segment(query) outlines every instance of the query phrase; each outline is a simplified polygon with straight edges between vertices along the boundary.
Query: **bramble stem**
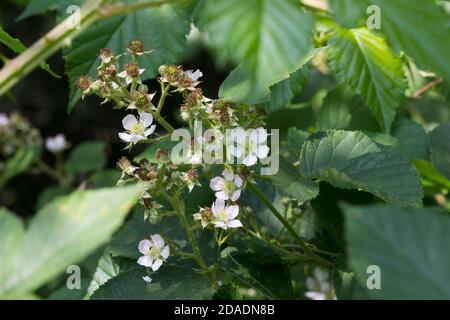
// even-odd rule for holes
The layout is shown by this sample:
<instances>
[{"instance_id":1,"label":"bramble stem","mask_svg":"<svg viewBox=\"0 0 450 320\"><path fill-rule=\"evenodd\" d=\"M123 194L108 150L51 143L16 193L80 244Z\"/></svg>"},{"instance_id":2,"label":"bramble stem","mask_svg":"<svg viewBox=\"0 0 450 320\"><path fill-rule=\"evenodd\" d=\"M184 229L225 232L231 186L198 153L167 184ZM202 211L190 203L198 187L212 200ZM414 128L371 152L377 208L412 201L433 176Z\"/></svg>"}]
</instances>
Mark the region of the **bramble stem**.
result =
<instances>
[{"instance_id":1,"label":"bramble stem","mask_svg":"<svg viewBox=\"0 0 450 320\"><path fill-rule=\"evenodd\" d=\"M85 5L81 8L80 28L73 28L69 27L70 17L63 21L36 42L21 54L15 58L7 61L0 71L0 96L4 94L22 78L29 73L43 61L65 45L92 24L98 20L129 13L142 8L158 6L169 3L179 2L184 0L164 0L142 1L130 3L120 3L108 5L106 3L110 0L88 0Z\"/></svg>"},{"instance_id":2,"label":"bramble stem","mask_svg":"<svg viewBox=\"0 0 450 320\"><path fill-rule=\"evenodd\" d=\"M319 256L315 255L308 244L303 241L302 239L293 228L290 224L276 208L272 204L262 192L252 183L248 183L247 186L263 203L275 216L295 239L299 244L303 250L305 254L310 257L310 259L324 266L325 267L329 268L333 265L328 261Z\"/></svg>"},{"instance_id":3,"label":"bramble stem","mask_svg":"<svg viewBox=\"0 0 450 320\"><path fill-rule=\"evenodd\" d=\"M161 94L161 96L158 103L156 113L158 115L160 115L162 108L164 105L164 103L170 89L170 84L168 84L164 89Z\"/></svg>"},{"instance_id":4,"label":"bramble stem","mask_svg":"<svg viewBox=\"0 0 450 320\"><path fill-rule=\"evenodd\" d=\"M187 235L192 248L194 257L197 262L201 268L209 278L213 286L215 286L215 282L210 276L210 271L207 266L201 255L200 250L191 227L185 215L184 208L184 204L180 206L180 204L176 194L172 197L165 193L161 194L169 201L174 209L177 213L185 231Z\"/></svg>"}]
</instances>

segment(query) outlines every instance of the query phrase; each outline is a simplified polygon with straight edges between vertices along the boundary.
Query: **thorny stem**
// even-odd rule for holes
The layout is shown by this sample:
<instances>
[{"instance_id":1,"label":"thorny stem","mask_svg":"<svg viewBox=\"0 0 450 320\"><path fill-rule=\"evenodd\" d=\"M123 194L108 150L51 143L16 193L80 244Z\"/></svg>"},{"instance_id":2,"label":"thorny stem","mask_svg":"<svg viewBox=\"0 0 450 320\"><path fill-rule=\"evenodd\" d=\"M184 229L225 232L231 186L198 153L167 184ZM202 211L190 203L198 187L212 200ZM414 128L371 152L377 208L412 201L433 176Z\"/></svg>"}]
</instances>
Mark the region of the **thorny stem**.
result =
<instances>
[{"instance_id":1,"label":"thorny stem","mask_svg":"<svg viewBox=\"0 0 450 320\"><path fill-rule=\"evenodd\" d=\"M156 113L158 115L160 115L162 108L164 104L166 98L170 89L170 84L166 85L168 86L165 86L164 90L162 90L161 96L158 103Z\"/></svg>"},{"instance_id":2,"label":"thorny stem","mask_svg":"<svg viewBox=\"0 0 450 320\"><path fill-rule=\"evenodd\" d=\"M160 115L155 112L152 112L152 114L155 120L163 126L168 132L168 133L172 133L175 129Z\"/></svg>"},{"instance_id":3,"label":"thorny stem","mask_svg":"<svg viewBox=\"0 0 450 320\"><path fill-rule=\"evenodd\" d=\"M45 35L24 52L12 60L8 60L0 71L0 96L4 94L22 78L29 73L43 61L65 45L89 26L98 20L129 13L142 8L158 6L169 3L179 2L184 0L154 0L150 1L146 0L130 3L120 3L107 5L108 0L88 0L81 10L80 24L80 28L68 28L71 17L69 17L54 28Z\"/></svg>"},{"instance_id":4,"label":"thorny stem","mask_svg":"<svg viewBox=\"0 0 450 320\"><path fill-rule=\"evenodd\" d=\"M421 88L412 95L412 99L420 99L422 96L424 94L433 88L437 86L443 82L443 80L444 79L440 78L429 83L423 87Z\"/></svg>"},{"instance_id":5,"label":"thorny stem","mask_svg":"<svg viewBox=\"0 0 450 320\"><path fill-rule=\"evenodd\" d=\"M170 197L168 194L164 193L162 194L169 201L174 209L177 213L185 231L187 235L192 248L195 259L201 268L208 277L215 288L216 284L214 280L211 276L211 273L201 255L200 250L191 227L185 215L184 208L184 204L180 204L177 195Z\"/></svg>"},{"instance_id":6,"label":"thorny stem","mask_svg":"<svg viewBox=\"0 0 450 320\"><path fill-rule=\"evenodd\" d=\"M333 264L319 256L315 255L309 245L302 240L301 238L289 223L283 216L272 204L262 192L252 183L248 183L248 188L258 197L283 225L294 238L296 239L306 255L310 257L310 259L320 264L325 267L330 268Z\"/></svg>"}]
</instances>

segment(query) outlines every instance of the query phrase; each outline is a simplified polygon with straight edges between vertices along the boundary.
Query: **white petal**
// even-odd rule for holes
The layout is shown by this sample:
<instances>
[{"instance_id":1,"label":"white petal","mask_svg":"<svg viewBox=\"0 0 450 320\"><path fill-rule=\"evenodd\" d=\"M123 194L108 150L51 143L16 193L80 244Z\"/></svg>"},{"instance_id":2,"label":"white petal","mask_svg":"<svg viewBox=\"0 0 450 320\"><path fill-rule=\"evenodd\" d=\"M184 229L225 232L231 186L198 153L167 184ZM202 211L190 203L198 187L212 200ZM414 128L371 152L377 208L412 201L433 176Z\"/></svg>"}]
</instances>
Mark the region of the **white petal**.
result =
<instances>
[{"instance_id":1,"label":"white petal","mask_svg":"<svg viewBox=\"0 0 450 320\"><path fill-rule=\"evenodd\" d=\"M325 294L318 292L309 291L305 293L305 296L313 300L325 300Z\"/></svg>"},{"instance_id":2,"label":"white petal","mask_svg":"<svg viewBox=\"0 0 450 320\"><path fill-rule=\"evenodd\" d=\"M221 211L224 210L225 204L224 205L224 200L220 199L218 199L213 203L212 208L213 214L217 214Z\"/></svg>"},{"instance_id":3,"label":"white petal","mask_svg":"<svg viewBox=\"0 0 450 320\"><path fill-rule=\"evenodd\" d=\"M161 256L165 259L167 259L169 257L170 253L170 248L169 246L165 246L162 251L161 254Z\"/></svg>"},{"instance_id":4,"label":"white petal","mask_svg":"<svg viewBox=\"0 0 450 320\"><path fill-rule=\"evenodd\" d=\"M248 155L248 156L244 158L243 163L244 164L247 166L251 166L255 164L256 164L257 160L257 157L255 155L252 154Z\"/></svg>"},{"instance_id":5,"label":"white petal","mask_svg":"<svg viewBox=\"0 0 450 320\"><path fill-rule=\"evenodd\" d=\"M222 173L222 174L226 180L228 180L232 181L234 178L234 174L232 170L224 170Z\"/></svg>"},{"instance_id":6,"label":"white petal","mask_svg":"<svg viewBox=\"0 0 450 320\"><path fill-rule=\"evenodd\" d=\"M232 194L230 198L232 202L233 201L234 202L238 200L241 194L241 190L239 189L237 190L235 190Z\"/></svg>"},{"instance_id":7,"label":"white petal","mask_svg":"<svg viewBox=\"0 0 450 320\"><path fill-rule=\"evenodd\" d=\"M151 236L152 242L154 243L157 248L161 248L163 247L165 243L163 239L159 234L156 234Z\"/></svg>"},{"instance_id":8,"label":"white petal","mask_svg":"<svg viewBox=\"0 0 450 320\"><path fill-rule=\"evenodd\" d=\"M267 141L267 130L263 128L258 128L257 130L256 128L257 135L257 139L258 143L263 143Z\"/></svg>"},{"instance_id":9,"label":"white petal","mask_svg":"<svg viewBox=\"0 0 450 320\"><path fill-rule=\"evenodd\" d=\"M240 188L242 186L243 182L242 178L240 176L236 175L235 176L234 182L236 187Z\"/></svg>"},{"instance_id":10,"label":"white petal","mask_svg":"<svg viewBox=\"0 0 450 320\"><path fill-rule=\"evenodd\" d=\"M214 221L213 224L215 227L221 228L225 230L227 230L228 226L224 223L220 221Z\"/></svg>"},{"instance_id":11,"label":"white petal","mask_svg":"<svg viewBox=\"0 0 450 320\"><path fill-rule=\"evenodd\" d=\"M163 260L158 259L154 261L153 265L151 265L151 267L153 271L157 271L161 266L163 262L161 261Z\"/></svg>"},{"instance_id":12,"label":"white petal","mask_svg":"<svg viewBox=\"0 0 450 320\"><path fill-rule=\"evenodd\" d=\"M229 199L229 195L223 191L218 191L220 192L216 192L215 195L218 200L227 200Z\"/></svg>"},{"instance_id":13,"label":"white petal","mask_svg":"<svg viewBox=\"0 0 450 320\"><path fill-rule=\"evenodd\" d=\"M130 143L132 139L132 135L131 135L127 133L122 132L118 134L120 139L124 141Z\"/></svg>"},{"instance_id":14,"label":"white petal","mask_svg":"<svg viewBox=\"0 0 450 320\"><path fill-rule=\"evenodd\" d=\"M141 75L145 70L146 69L139 69L139 75Z\"/></svg>"},{"instance_id":15,"label":"white petal","mask_svg":"<svg viewBox=\"0 0 450 320\"><path fill-rule=\"evenodd\" d=\"M146 254L147 254L149 250L152 245L152 244L149 240L145 239L141 241L140 240L138 247L139 252L140 252L145 255Z\"/></svg>"},{"instance_id":16,"label":"white petal","mask_svg":"<svg viewBox=\"0 0 450 320\"><path fill-rule=\"evenodd\" d=\"M148 276L145 276L141 278L143 279L143 280L148 283L152 282L152 278Z\"/></svg>"},{"instance_id":17,"label":"white petal","mask_svg":"<svg viewBox=\"0 0 450 320\"><path fill-rule=\"evenodd\" d=\"M228 227L233 228L238 228L243 226L243 224L238 220L232 220L227 223Z\"/></svg>"},{"instance_id":18,"label":"white petal","mask_svg":"<svg viewBox=\"0 0 450 320\"><path fill-rule=\"evenodd\" d=\"M156 129L156 125L152 125L151 127L144 132L145 136L147 137L153 133L154 133L155 129Z\"/></svg>"},{"instance_id":19,"label":"white petal","mask_svg":"<svg viewBox=\"0 0 450 320\"><path fill-rule=\"evenodd\" d=\"M233 206L230 206L226 208L226 212L228 213L229 217L229 219L233 219L238 215L239 211L239 206L235 205L231 205Z\"/></svg>"},{"instance_id":20,"label":"white petal","mask_svg":"<svg viewBox=\"0 0 450 320\"><path fill-rule=\"evenodd\" d=\"M128 130L131 130L138 122L138 121L134 115L128 114L130 115L125 116L122 121L123 127Z\"/></svg>"},{"instance_id":21,"label":"white petal","mask_svg":"<svg viewBox=\"0 0 450 320\"><path fill-rule=\"evenodd\" d=\"M118 77L125 78L127 77L127 75L126 71L123 71L118 74L117 75Z\"/></svg>"},{"instance_id":22,"label":"white petal","mask_svg":"<svg viewBox=\"0 0 450 320\"><path fill-rule=\"evenodd\" d=\"M135 134L131 134L131 139L130 139L132 143L137 143L139 141L144 140L147 138L141 135Z\"/></svg>"},{"instance_id":23,"label":"white petal","mask_svg":"<svg viewBox=\"0 0 450 320\"><path fill-rule=\"evenodd\" d=\"M152 266L153 262L153 259L149 256L141 256L138 260L137 262L138 264L143 266L148 267Z\"/></svg>"},{"instance_id":24,"label":"white petal","mask_svg":"<svg viewBox=\"0 0 450 320\"><path fill-rule=\"evenodd\" d=\"M266 145L258 145L257 148L257 156L261 159L266 158L270 150L268 146Z\"/></svg>"},{"instance_id":25,"label":"white petal","mask_svg":"<svg viewBox=\"0 0 450 320\"><path fill-rule=\"evenodd\" d=\"M152 114L143 112L140 116L140 121L146 129L148 127L152 124L153 121L153 117Z\"/></svg>"},{"instance_id":26,"label":"white petal","mask_svg":"<svg viewBox=\"0 0 450 320\"><path fill-rule=\"evenodd\" d=\"M210 187L213 191L217 191L222 190L224 185L224 181L222 177L214 177L210 182Z\"/></svg>"}]
</instances>

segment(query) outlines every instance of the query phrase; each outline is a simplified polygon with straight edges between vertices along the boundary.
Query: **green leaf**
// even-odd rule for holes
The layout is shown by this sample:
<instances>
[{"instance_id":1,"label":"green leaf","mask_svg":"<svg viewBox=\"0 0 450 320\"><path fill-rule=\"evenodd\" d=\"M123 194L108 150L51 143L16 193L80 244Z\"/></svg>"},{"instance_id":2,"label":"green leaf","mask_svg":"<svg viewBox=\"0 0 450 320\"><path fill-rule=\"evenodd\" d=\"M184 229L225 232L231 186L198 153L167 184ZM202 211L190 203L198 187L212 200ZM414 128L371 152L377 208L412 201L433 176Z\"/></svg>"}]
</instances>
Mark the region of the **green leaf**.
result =
<instances>
[{"instance_id":1,"label":"green leaf","mask_svg":"<svg viewBox=\"0 0 450 320\"><path fill-rule=\"evenodd\" d=\"M393 136L382 134L375 134L371 136L377 143L391 147L395 151L411 160L424 159L429 159L429 146L428 137L425 131L421 125L415 122L405 118L401 118L394 123Z\"/></svg>"},{"instance_id":2,"label":"green leaf","mask_svg":"<svg viewBox=\"0 0 450 320\"><path fill-rule=\"evenodd\" d=\"M120 179L121 173L119 170L115 169L107 169L95 173L90 176L89 179L89 183L91 183L95 188L99 188L112 187L116 186L119 179Z\"/></svg>"},{"instance_id":3,"label":"green leaf","mask_svg":"<svg viewBox=\"0 0 450 320\"><path fill-rule=\"evenodd\" d=\"M231 273L242 282L248 286L253 287L259 290L269 299L287 299L292 297L292 286L290 276L287 267L283 264L282 255L277 249L260 240L252 239L245 239L233 242L232 244L221 252L221 264L225 270Z\"/></svg>"},{"instance_id":4,"label":"green leaf","mask_svg":"<svg viewBox=\"0 0 450 320\"><path fill-rule=\"evenodd\" d=\"M132 13L109 19L96 23L85 31L74 40L70 48L65 51L66 69L71 89L69 104L70 111L81 97L81 93L74 84L79 77L86 74L96 78L99 62L96 58L101 48L108 47L116 54L124 52L129 41L139 38L144 42L147 50L155 50L151 54L143 56L139 59L140 66L146 69L142 76L143 80L157 76L158 68L161 64L176 63L181 59L186 48L186 36L190 29L188 14L183 6L162 5L157 7L138 10ZM127 61L122 58L122 63Z\"/></svg>"},{"instance_id":5,"label":"green leaf","mask_svg":"<svg viewBox=\"0 0 450 320\"><path fill-rule=\"evenodd\" d=\"M136 269L125 272L110 280L96 291L90 299L97 300L165 300L170 299L189 300L212 299L214 292L207 277L193 271L191 267L186 267L177 262L177 266L163 265L158 272L151 274L152 282L148 283L141 278L147 275L144 267L137 267Z\"/></svg>"},{"instance_id":6,"label":"green leaf","mask_svg":"<svg viewBox=\"0 0 450 320\"><path fill-rule=\"evenodd\" d=\"M320 132L310 137L303 147L301 155L301 171L308 178L326 181L340 188L351 188L369 192L388 202L404 205L421 206L423 194L420 177L417 171L407 159L390 151L381 151L377 144L364 134L359 132L329 130L325 133Z\"/></svg>"},{"instance_id":7,"label":"green leaf","mask_svg":"<svg viewBox=\"0 0 450 320\"><path fill-rule=\"evenodd\" d=\"M6 161L3 168L0 171L0 189L11 179L19 174L24 172L28 169L39 159L42 149L41 145L36 145L25 149L21 149L15 153L13 157Z\"/></svg>"},{"instance_id":8,"label":"green leaf","mask_svg":"<svg viewBox=\"0 0 450 320\"><path fill-rule=\"evenodd\" d=\"M340 81L347 83L355 93L361 95L364 102L370 109L377 120L383 129L388 132L395 117L396 111L402 100L406 87L406 83L401 59L393 54L389 49L384 39L372 32L364 28L357 29L338 29L329 41L329 56L330 64L336 73Z\"/></svg>"},{"instance_id":9,"label":"green leaf","mask_svg":"<svg viewBox=\"0 0 450 320\"><path fill-rule=\"evenodd\" d=\"M113 259L110 254L106 253L100 258L97 267L92 277L92 279L87 289L87 293L85 297L90 298L95 291L111 279L119 275L120 267Z\"/></svg>"},{"instance_id":10,"label":"green leaf","mask_svg":"<svg viewBox=\"0 0 450 320\"><path fill-rule=\"evenodd\" d=\"M308 132L300 130L294 127L290 127L288 130L287 134L287 138L288 148L295 154L297 159L300 154L301 149L303 145L303 144L309 136L310 135Z\"/></svg>"},{"instance_id":11,"label":"green leaf","mask_svg":"<svg viewBox=\"0 0 450 320\"><path fill-rule=\"evenodd\" d=\"M53 185L48 187L41 192L39 194L36 206L37 211L38 210L40 209L48 203L61 196L64 196L69 194L75 190L75 188L71 186L65 186Z\"/></svg>"},{"instance_id":12,"label":"green leaf","mask_svg":"<svg viewBox=\"0 0 450 320\"><path fill-rule=\"evenodd\" d=\"M339 86L329 91L325 98L321 107L317 113L317 126L318 130L337 129L343 129L347 128L350 124L352 117L350 110L351 99L348 91L343 88Z\"/></svg>"},{"instance_id":13,"label":"green leaf","mask_svg":"<svg viewBox=\"0 0 450 320\"><path fill-rule=\"evenodd\" d=\"M65 168L69 173L88 172L102 169L106 165L107 159L104 151L105 147L104 143L96 141L88 141L80 144L71 152L68 159L65 163Z\"/></svg>"},{"instance_id":14,"label":"green leaf","mask_svg":"<svg viewBox=\"0 0 450 320\"><path fill-rule=\"evenodd\" d=\"M306 65L301 68L290 75L290 77L270 87L270 101L266 102L261 105L268 113L274 112L287 106L292 100L296 95L298 95L304 86L308 78L310 68Z\"/></svg>"},{"instance_id":15,"label":"green leaf","mask_svg":"<svg viewBox=\"0 0 450 320\"><path fill-rule=\"evenodd\" d=\"M305 179L293 165L281 159L280 164L279 172L275 175L271 177L274 185L280 193L290 197L296 199L301 202L309 200L316 197L319 192L319 188L317 184L309 180Z\"/></svg>"},{"instance_id":16,"label":"green leaf","mask_svg":"<svg viewBox=\"0 0 450 320\"><path fill-rule=\"evenodd\" d=\"M122 188L104 189L92 191L78 191L66 197L59 198L39 211L31 221L26 231L22 222L16 217L4 211L0 212L0 239L2 243L0 251L0 258L2 265L0 272L0 296L12 297L32 291L53 278L65 269L68 265L78 262L102 244L106 242L122 222L129 210L141 194L143 190L141 185L137 185Z\"/></svg>"},{"instance_id":17,"label":"green leaf","mask_svg":"<svg viewBox=\"0 0 450 320\"><path fill-rule=\"evenodd\" d=\"M0 42L4 44L9 48L16 53L20 53L24 52L27 48L24 46L20 40L12 37L0 26ZM50 69L49 65L44 62L40 63L41 68L53 76L57 78L61 78Z\"/></svg>"},{"instance_id":18,"label":"green leaf","mask_svg":"<svg viewBox=\"0 0 450 320\"><path fill-rule=\"evenodd\" d=\"M12 50L17 53L20 53L26 50L26 48L19 39L18 39L11 37L0 25L0 42L2 43Z\"/></svg>"},{"instance_id":19,"label":"green leaf","mask_svg":"<svg viewBox=\"0 0 450 320\"><path fill-rule=\"evenodd\" d=\"M380 267L381 277L381 290L369 290L370 295L375 298L388 299L450 299L450 276L448 248L450 241L450 221L448 216L438 215L431 210L423 209L400 208L394 206L378 205L363 207L344 205L346 221L347 241L349 250L350 264L361 284L365 284L368 278L367 269L371 264Z\"/></svg>"},{"instance_id":20,"label":"green leaf","mask_svg":"<svg viewBox=\"0 0 450 320\"><path fill-rule=\"evenodd\" d=\"M448 81L450 80L450 66L448 63L447 55L442 53L450 51L450 45L448 39L448 34L450 33L449 14L445 12L441 6L437 5L435 1L411 0L348 0L344 1L338 0L332 0L332 5L335 9L336 17L339 21L344 22L346 18L345 12L355 12L347 23L354 23L359 19L366 19L365 12L366 8L370 5L378 5L381 10L381 31L385 34L391 45L396 51L403 51L414 58L421 67L426 67L441 75ZM416 41L411 41L411 39L416 39Z\"/></svg>"},{"instance_id":21,"label":"green leaf","mask_svg":"<svg viewBox=\"0 0 450 320\"><path fill-rule=\"evenodd\" d=\"M432 163L427 161L421 160L415 160L414 164L424 180L423 184L427 187L433 187L435 186L439 188L437 192L438 192L442 192L441 188L446 188L444 189L450 190L450 180L445 177L434 167ZM433 191L433 194L437 193Z\"/></svg>"},{"instance_id":22,"label":"green leaf","mask_svg":"<svg viewBox=\"0 0 450 320\"><path fill-rule=\"evenodd\" d=\"M432 131L430 135L431 159L436 168L450 180L450 123L446 123L441 125Z\"/></svg>"},{"instance_id":23,"label":"green leaf","mask_svg":"<svg viewBox=\"0 0 450 320\"><path fill-rule=\"evenodd\" d=\"M57 6L61 1L62 0L31 0L28 4L24 11L23 11L17 19L17 20L21 20L29 17L33 15L40 14L52 9L56 8Z\"/></svg>"},{"instance_id":24,"label":"green leaf","mask_svg":"<svg viewBox=\"0 0 450 320\"><path fill-rule=\"evenodd\" d=\"M221 98L235 101L252 103L266 96L269 92L269 87L289 77L289 74L299 69L303 63L303 59L312 50L312 33L313 21L310 15L302 11L297 1L293 0L280 0L275 2L271 0L219 0L206 2L200 14L201 18L199 25L209 33L211 44L220 49L226 48L236 64L241 66L246 83L245 90L237 97L224 93L228 90L221 89Z\"/></svg>"}]
</instances>

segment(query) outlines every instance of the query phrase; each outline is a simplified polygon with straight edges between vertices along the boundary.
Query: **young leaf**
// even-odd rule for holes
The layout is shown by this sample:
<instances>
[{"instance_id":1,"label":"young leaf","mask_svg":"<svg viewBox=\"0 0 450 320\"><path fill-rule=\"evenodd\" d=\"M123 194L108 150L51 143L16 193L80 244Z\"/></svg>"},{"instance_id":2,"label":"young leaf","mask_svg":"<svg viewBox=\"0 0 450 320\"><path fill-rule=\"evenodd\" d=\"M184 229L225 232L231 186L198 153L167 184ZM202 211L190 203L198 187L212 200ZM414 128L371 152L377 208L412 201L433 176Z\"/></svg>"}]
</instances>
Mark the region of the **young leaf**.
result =
<instances>
[{"instance_id":1,"label":"young leaf","mask_svg":"<svg viewBox=\"0 0 450 320\"><path fill-rule=\"evenodd\" d=\"M390 51L384 39L367 29L363 28L357 29L339 29L331 38L329 44L329 58L331 66L337 74L339 80L348 84L353 91L361 96L364 102L370 109L382 128L388 133L395 117L396 110L399 106L403 98L403 94L406 88L406 83L401 60Z\"/></svg>"},{"instance_id":2,"label":"young leaf","mask_svg":"<svg viewBox=\"0 0 450 320\"><path fill-rule=\"evenodd\" d=\"M18 218L4 210L0 212L0 240L2 244L0 251L0 259L2 263L0 270L0 296L9 297L14 297L34 290L60 273L69 265L77 262L85 257L100 245L105 243L122 222L129 210L141 194L143 190L140 185L121 188L105 189L93 191L78 191L66 197L59 198L40 210L30 222L29 227L25 230L22 222Z\"/></svg>"},{"instance_id":3,"label":"young leaf","mask_svg":"<svg viewBox=\"0 0 450 320\"><path fill-rule=\"evenodd\" d=\"M325 133L319 133L310 137L303 147L300 160L302 173L309 178L326 181L340 188L351 188L369 192L388 202L404 205L421 206L423 194L420 177L417 171L407 159L390 151L380 151L380 147L368 137L360 132L355 132L330 130Z\"/></svg>"},{"instance_id":4,"label":"young leaf","mask_svg":"<svg viewBox=\"0 0 450 320\"><path fill-rule=\"evenodd\" d=\"M217 1L206 1L205 5L201 12L200 26L208 32L213 45L219 49L227 48L235 63L241 65L243 78L246 84L238 97L227 94L224 87L227 81L222 88L222 98L248 103L261 102L261 97L265 97L269 92L269 87L287 78L290 74L301 67L303 58L308 55L312 47L312 19L310 15L302 11L297 1L291 0L249 0L245 1L235 0L219 0ZM236 81L232 81L232 85L236 85Z\"/></svg>"},{"instance_id":5,"label":"young leaf","mask_svg":"<svg viewBox=\"0 0 450 320\"><path fill-rule=\"evenodd\" d=\"M368 266L375 266L379 268L380 290L368 290L369 295L377 299L450 299L450 293L450 259L448 254L450 239L450 219L444 215L439 215L427 209L414 209L383 205L378 205L363 207L344 205L343 209L346 217L346 236L349 249L350 265L362 285L375 283L376 273L367 274Z\"/></svg>"},{"instance_id":6,"label":"young leaf","mask_svg":"<svg viewBox=\"0 0 450 320\"><path fill-rule=\"evenodd\" d=\"M365 21L368 17L366 10L369 5L375 5L379 6L381 13L381 30L386 36L391 46L397 51L403 51L414 58L421 67L426 67L441 75L448 81L450 81L450 66L448 62L447 55L442 53L450 52L450 45L448 40L448 36L450 32L449 15L434 1L412 0L331 0L331 4L336 14L336 19L342 23L355 26L357 21ZM412 42L411 39L417 39Z\"/></svg>"},{"instance_id":7,"label":"young leaf","mask_svg":"<svg viewBox=\"0 0 450 320\"><path fill-rule=\"evenodd\" d=\"M135 12L96 23L85 31L74 40L70 48L65 51L66 69L71 89L69 104L70 111L81 97L81 92L76 89L75 83L78 78L86 73L95 78L97 71L100 61L96 58L101 48L108 47L116 54L125 52L128 42L137 38L143 41L147 50L154 50L154 52L139 59L140 67L147 69L142 76L143 80L155 77L161 64L176 63L182 56L186 47L186 37L190 29L188 15L185 8L167 5L162 5L158 7L139 10Z\"/></svg>"}]
</instances>

